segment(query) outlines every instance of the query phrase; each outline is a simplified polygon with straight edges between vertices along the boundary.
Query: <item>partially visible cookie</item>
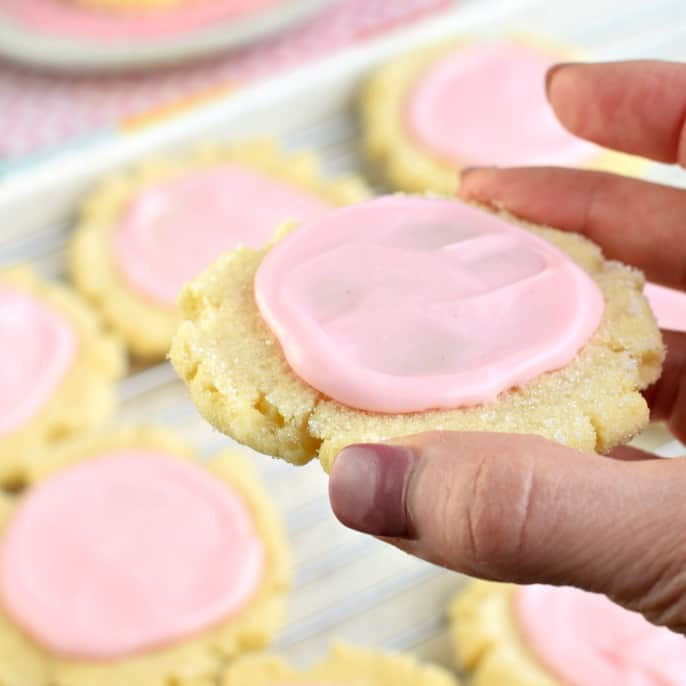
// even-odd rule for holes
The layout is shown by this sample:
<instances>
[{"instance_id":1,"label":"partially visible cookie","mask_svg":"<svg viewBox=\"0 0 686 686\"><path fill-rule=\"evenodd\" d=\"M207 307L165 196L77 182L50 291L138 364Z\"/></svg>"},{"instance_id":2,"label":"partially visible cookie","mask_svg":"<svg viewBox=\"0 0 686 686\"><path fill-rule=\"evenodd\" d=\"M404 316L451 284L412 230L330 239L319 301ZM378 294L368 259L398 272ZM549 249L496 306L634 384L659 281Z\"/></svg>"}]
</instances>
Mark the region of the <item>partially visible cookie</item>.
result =
<instances>
[{"instance_id":1,"label":"partially visible cookie","mask_svg":"<svg viewBox=\"0 0 686 686\"><path fill-rule=\"evenodd\" d=\"M114 409L116 398L116 381L124 374L125 360L122 347L103 330L99 318L79 296L64 286L42 280L27 266L0 270L0 486L19 485L24 480L27 460L81 431L93 428L107 420Z\"/></svg>"},{"instance_id":2,"label":"partially visible cookie","mask_svg":"<svg viewBox=\"0 0 686 686\"><path fill-rule=\"evenodd\" d=\"M37 646L0 610L0 682L5 686L49 686L51 675L48 662L42 650ZM16 499L0 492L0 538L10 519L16 505Z\"/></svg>"},{"instance_id":3,"label":"partially visible cookie","mask_svg":"<svg viewBox=\"0 0 686 686\"><path fill-rule=\"evenodd\" d=\"M282 659L270 656L250 656L243 658L230 667L223 680L222 686L447 686L458 686L456 678L441 668L421 663L412 656L391 654L353 647L346 644L337 644L332 649L328 658L310 670L302 671L295 669Z\"/></svg>"},{"instance_id":4,"label":"partially visible cookie","mask_svg":"<svg viewBox=\"0 0 686 686\"><path fill-rule=\"evenodd\" d=\"M83 439L51 452L48 459L36 460L31 471L32 490L4 508L0 533L0 680L3 686L167 686L172 683L187 686L215 685L225 659L263 648L283 624L285 599L290 580L290 556L281 519L247 459L238 452L229 452L203 465L191 462L192 450L173 434L163 429L135 428Z\"/></svg>"},{"instance_id":5,"label":"partially visible cookie","mask_svg":"<svg viewBox=\"0 0 686 686\"><path fill-rule=\"evenodd\" d=\"M605 451L635 434L648 422L648 409L640 391L659 377L664 351L659 331L642 292L644 280L639 272L603 258L598 247L580 236L526 224L454 201L393 195L334 212L322 221L305 224L265 250L238 249L220 259L182 293L181 306L185 319L174 341L171 358L202 414L218 429L262 452L300 465L318 456L327 471L338 451L350 443L371 442L432 430L478 430L537 434L579 449Z\"/></svg>"},{"instance_id":6,"label":"partially visible cookie","mask_svg":"<svg viewBox=\"0 0 686 686\"><path fill-rule=\"evenodd\" d=\"M175 304L182 286L210 265L221 254L242 244L258 249L271 238L275 226L285 221L319 218L332 208L361 200L369 195L365 185L356 178L324 179L315 156L308 153L286 154L272 140L255 140L242 143L207 146L185 157L151 160L107 180L85 200L70 248L70 271L75 284L102 312L106 320L140 358L161 359L167 354L173 333L180 322Z\"/></svg>"},{"instance_id":7,"label":"partially visible cookie","mask_svg":"<svg viewBox=\"0 0 686 686\"><path fill-rule=\"evenodd\" d=\"M370 79L360 99L365 152L371 161L380 167L393 188L411 192L432 192L453 195L457 187L459 170L471 166L518 166L527 165L582 166L629 174L639 169L642 163L639 159L601 149L569 134L555 118L544 93L545 71L552 63L571 60L568 51L527 40L474 41L465 38L420 49L395 59L378 70Z\"/></svg>"},{"instance_id":8,"label":"partially visible cookie","mask_svg":"<svg viewBox=\"0 0 686 686\"><path fill-rule=\"evenodd\" d=\"M661 330L686 332L686 294L682 291L651 283L646 284L645 293L647 297Z\"/></svg>"},{"instance_id":9,"label":"partially visible cookie","mask_svg":"<svg viewBox=\"0 0 686 686\"><path fill-rule=\"evenodd\" d=\"M625 686L630 683L652 686L680 685L686 673L686 638L650 624L641 616L623 609L604 597L574 589L543 586L519 587L488 582L474 582L456 600L451 609L456 654L460 665L472 674L475 686L502 684L514 686Z\"/></svg>"}]
</instances>

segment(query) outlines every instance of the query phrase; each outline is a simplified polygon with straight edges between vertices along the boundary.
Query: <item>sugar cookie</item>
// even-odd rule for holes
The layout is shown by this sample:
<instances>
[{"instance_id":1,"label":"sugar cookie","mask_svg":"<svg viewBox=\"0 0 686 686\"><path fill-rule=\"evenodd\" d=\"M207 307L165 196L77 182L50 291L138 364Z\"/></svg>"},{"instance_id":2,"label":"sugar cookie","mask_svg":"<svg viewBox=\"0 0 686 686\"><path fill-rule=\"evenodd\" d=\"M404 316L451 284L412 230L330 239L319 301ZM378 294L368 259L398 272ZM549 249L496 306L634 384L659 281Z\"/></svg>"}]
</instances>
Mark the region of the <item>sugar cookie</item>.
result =
<instances>
[{"instance_id":1,"label":"sugar cookie","mask_svg":"<svg viewBox=\"0 0 686 686\"><path fill-rule=\"evenodd\" d=\"M86 200L70 249L71 274L78 288L101 309L107 322L120 334L138 357L157 359L165 357L179 320L175 304L182 286L213 262L221 253L242 243L258 249L273 235L274 226L286 220L318 218L337 206L353 203L366 197L368 191L358 179L324 180L315 158L311 154L285 155L272 140L257 140L234 145L207 147L186 158L152 160L125 174L109 179Z\"/></svg>"},{"instance_id":2,"label":"sugar cookie","mask_svg":"<svg viewBox=\"0 0 686 686\"><path fill-rule=\"evenodd\" d=\"M388 654L354 647L344 644L337 644L332 649L328 658L318 665L307 671L296 670L279 658L270 656L247 656L230 667L221 686L457 686L457 680L444 669L420 663L412 656Z\"/></svg>"},{"instance_id":3,"label":"sugar cookie","mask_svg":"<svg viewBox=\"0 0 686 686\"><path fill-rule=\"evenodd\" d=\"M470 166L514 166L529 165L582 166L629 174L639 169L643 164L638 158L606 151L573 136L556 119L545 96L544 83L546 69L555 61L570 61L570 56L562 50L540 45L532 40L470 41L464 39L416 50L382 67L372 76L363 92L361 103L365 154L384 170L387 179L397 190L454 194L458 184L458 170Z\"/></svg>"},{"instance_id":4,"label":"sugar cookie","mask_svg":"<svg viewBox=\"0 0 686 686\"><path fill-rule=\"evenodd\" d=\"M76 293L71 292L64 286L42 280L29 267L15 267L0 272L0 486L19 485L23 481L26 461L35 454L47 450L80 431L95 427L108 418L114 409L116 394L115 382L122 376L125 366L123 351L120 345L104 332L98 318Z\"/></svg>"},{"instance_id":5,"label":"sugar cookie","mask_svg":"<svg viewBox=\"0 0 686 686\"><path fill-rule=\"evenodd\" d=\"M280 518L250 464L240 453L227 453L202 466L187 459L193 452L174 435L160 429L138 428L80 440L51 452L48 460L37 460L31 471L33 489L5 509L0 535L0 650L11 644L14 652L0 662L0 682L5 686L87 686L110 684L133 686L204 685L215 684L224 659L264 647L281 626L290 574L289 554Z\"/></svg>"},{"instance_id":6,"label":"sugar cookie","mask_svg":"<svg viewBox=\"0 0 686 686\"><path fill-rule=\"evenodd\" d=\"M645 686L680 686L686 673L686 638L650 624L640 615L625 610L604 597L570 588L542 586L520 587L488 582L474 582L453 604L451 611L456 649L460 664L473 674L475 686L502 684L514 686L624 686L630 683Z\"/></svg>"},{"instance_id":7,"label":"sugar cookie","mask_svg":"<svg viewBox=\"0 0 686 686\"><path fill-rule=\"evenodd\" d=\"M318 456L327 471L338 451L349 443L376 441L431 430L483 430L538 434L579 449L606 451L638 432L648 421L648 407L639 391L658 378L664 353L660 334L642 292L644 277L633 269L604 260L597 246L576 235L533 226L456 201L394 195L333 212L322 220L306 223L268 249L241 248L221 258L184 291L180 304L185 318L173 343L171 359L201 412L215 427L257 450L300 465Z\"/></svg>"}]
</instances>

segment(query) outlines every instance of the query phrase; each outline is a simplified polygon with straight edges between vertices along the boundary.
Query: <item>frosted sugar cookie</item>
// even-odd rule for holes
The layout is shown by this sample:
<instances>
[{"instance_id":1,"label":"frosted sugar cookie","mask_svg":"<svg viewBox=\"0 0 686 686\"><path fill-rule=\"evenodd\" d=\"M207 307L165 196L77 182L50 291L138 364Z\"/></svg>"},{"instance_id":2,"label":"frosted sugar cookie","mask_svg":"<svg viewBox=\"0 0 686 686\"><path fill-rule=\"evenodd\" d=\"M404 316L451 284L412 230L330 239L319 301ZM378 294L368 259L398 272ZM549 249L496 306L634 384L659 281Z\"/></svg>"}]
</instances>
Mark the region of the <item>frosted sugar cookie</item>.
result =
<instances>
[{"instance_id":1,"label":"frosted sugar cookie","mask_svg":"<svg viewBox=\"0 0 686 686\"><path fill-rule=\"evenodd\" d=\"M42 280L27 267L0 270L0 486L19 485L24 480L26 460L82 430L93 428L108 418L115 406L115 384L125 368L123 352L119 345L104 333L97 317L77 294L60 285Z\"/></svg>"},{"instance_id":2,"label":"frosted sugar cookie","mask_svg":"<svg viewBox=\"0 0 686 686\"><path fill-rule=\"evenodd\" d=\"M645 289L645 293L661 329L666 330L686 332L686 293L651 283L647 283Z\"/></svg>"},{"instance_id":3,"label":"frosted sugar cookie","mask_svg":"<svg viewBox=\"0 0 686 686\"><path fill-rule=\"evenodd\" d=\"M576 235L533 226L456 201L396 195L342 209L297 228L268 249L240 248L220 259L185 290L180 303L185 317L173 344L171 358L202 414L218 429L259 450L301 464L318 455L327 471L338 451L350 443L374 441L431 430L483 430L538 434L579 449L604 451L635 434L648 420L648 408L639 391L658 377L664 353L660 334L643 295L643 277L633 269L604 260L597 246Z\"/></svg>"},{"instance_id":4,"label":"frosted sugar cookie","mask_svg":"<svg viewBox=\"0 0 686 686\"><path fill-rule=\"evenodd\" d=\"M151 161L126 174L106 181L86 202L71 247L71 272L76 285L101 309L107 321L122 335L136 355L148 358L164 358L179 320L175 304L181 288L224 252L242 244L258 249L273 235L274 227L285 221L321 218L334 207L355 202L367 196L367 189L356 179L323 180L314 156L305 154L287 156L271 141L254 141L233 146L206 148L185 159Z\"/></svg>"},{"instance_id":5,"label":"frosted sugar cookie","mask_svg":"<svg viewBox=\"0 0 686 686\"><path fill-rule=\"evenodd\" d=\"M33 488L4 512L0 533L0 658L5 645L20 645L0 663L0 682L5 686L90 686L105 684L133 686L215 685L223 659L263 647L281 626L290 572L289 556L279 516L250 465L240 453L225 454L202 466L187 459L192 453L178 438L160 430L133 429L69 444L33 465Z\"/></svg>"},{"instance_id":6,"label":"frosted sugar cookie","mask_svg":"<svg viewBox=\"0 0 686 686\"><path fill-rule=\"evenodd\" d=\"M642 163L636 158L606 151L568 133L556 119L546 98L544 82L547 68L554 62L571 60L561 51L524 41L474 42L464 40L429 47L404 56L379 69L365 88L361 103L365 153L381 166L391 184L399 190L453 194L458 186L458 170L470 166L516 166L527 165L582 166L631 174Z\"/></svg>"},{"instance_id":7,"label":"frosted sugar cookie","mask_svg":"<svg viewBox=\"0 0 686 686\"><path fill-rule=\"evenodd\" d=\"M474 686L501 684L512 686L624 686L631 684L646 686L682 686L686 672L686 638L650 624L640 615L623 609L604 597L575 589L544 586L517 587L487 582L475 582L456 601L451 610L457 654L462 665L474 674Z\"/></svg>"},{"instance_id":8,"label":"frosted sugar cookie","mask_svg":"<svg viewBox=\"0 0 686 686\"><path fill-rule=\"evenodd\" d=\"M457 686L457 680L445 670L418 662L415 658L407 655L393 655L357 648L343 644L334 645L328 658L324 662L305 672L294 669L281 659L269 656L249 656L241 659L230 668L224 679L222 686Z\"/></svg>"}]
</instances>

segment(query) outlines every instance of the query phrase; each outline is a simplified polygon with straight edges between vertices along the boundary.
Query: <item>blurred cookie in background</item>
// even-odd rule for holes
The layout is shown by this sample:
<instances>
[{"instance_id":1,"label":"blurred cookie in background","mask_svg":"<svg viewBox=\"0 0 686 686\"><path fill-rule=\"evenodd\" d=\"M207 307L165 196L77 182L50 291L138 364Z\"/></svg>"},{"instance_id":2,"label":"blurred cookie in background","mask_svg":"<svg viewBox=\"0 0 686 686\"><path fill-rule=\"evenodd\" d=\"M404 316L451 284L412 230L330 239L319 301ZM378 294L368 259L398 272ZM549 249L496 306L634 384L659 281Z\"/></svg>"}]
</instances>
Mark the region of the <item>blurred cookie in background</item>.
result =
<instances>
[{"instance_id":1,"label":"blurred cookie in background","mask_svg":"<svg viewBox=\"0 0 686 686\"><path fill-rule=\"evenodd\" d=\"M540 165L586 167L633 174L644 164L636 158L604 150L567 132L557 120L545 96L545 73L553 63L576 58L568 51L533 40L472 41L465 38L416 50L381 67L369 80L363 91L360 104L363 128L363 148L370 161L377 165L391 186L404 191L455 194L459 171L469 166L517 166Z\"/></svg>"},{"instance_id":2,"label":"blurred cookie in background","mask_svg":"<svg viewBox=\"0 0 686 686\"><path fill-rule=\"evenodd\" d=\"M70 248L70 269L75 285L101 310L106 321L122 336L137 357L161 360L168 352L172 336L180 321L175 304L183 285L198 276L221 254L243 244L258 249L271 240L277 228L286 222L315 219L326 215L332 208L356 202L370 194L364 183L356 178L326 179L315 156L309 153L287 154L272 140L256 140L237 144L209 146L185 157L150 160L129 171L108 179L85 200Z\"/></svg>"},{"instance_id":3,"label":"blurred cookie in background","mask_svg":"<svg viewBox=\"0 0 686 686\"><path fill-rule=\"evenodd\" d=\"M225 659L263 648L282 626L291 572L290 553L280 516L246 457L233 450L202 464L191 461L195 451L166 429L133 428L85 438L50 452L32 465L29 491L19 499L0 502L0 682L5 686L86 686L118 684L129 686L165 686L171 683L207 686L216 682Z\"/></svg>"},{"instance_id":4,"label":"blurred cookie in background","mask_svg":"<svg viewBox=\"0 0 686 686\"><path fill-rule=\"evenodd\" d=\"M651 624L640 615L621 608L605 597L571 588L544 586L517 586L476 581L457 598L451 610L456 651L460 664L473 675L475 686L505 684L512 686L608 686L681 684L686 673L686 638Z\"/></svg>"},{"instance_id":5,"label":"blurred cookie in background","mask_svg":"<svg viewBox=\"0 0 686 686\"><path fill-rule=\"evenodd\" d=\"M446 670L419 661L411 655L394 654L356 647L342 643L334 645L326 659L309 670L299 670L292 667L284 660L273 656L248 656L232 664L225 676L221 686L334 686L411 686L458 686L458 680Z\"/></svg>"},{"instance_id":6,"label":"blurred cookie in background","mask_svg":"<svg viewBox=\"0 0 686 686\"><path fill-rule=\"evenodd\" d=\"M114 411L116 402L116 383L124 373L126 365L123 347L104 330L100 318L81 297L66 286L44 280L26 266L0 270L0 487L19 487L25 482L28 461L36 455L52 448L79 433L104 423Z\"/></svg>"}]
</instances>

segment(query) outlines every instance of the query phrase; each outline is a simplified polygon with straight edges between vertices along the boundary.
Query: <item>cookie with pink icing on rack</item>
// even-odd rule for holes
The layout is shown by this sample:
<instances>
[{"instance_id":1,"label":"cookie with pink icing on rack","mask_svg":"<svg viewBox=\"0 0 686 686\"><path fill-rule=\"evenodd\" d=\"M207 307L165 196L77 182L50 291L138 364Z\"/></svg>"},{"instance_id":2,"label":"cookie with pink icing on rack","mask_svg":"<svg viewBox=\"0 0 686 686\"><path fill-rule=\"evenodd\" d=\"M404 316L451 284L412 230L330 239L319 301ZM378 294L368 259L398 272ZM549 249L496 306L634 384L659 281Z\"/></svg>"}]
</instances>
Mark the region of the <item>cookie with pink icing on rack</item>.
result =
<instances>
[{"instance_id":1,"label":"cookie with pink icing on rack","mask_svg":"<svg viewBox=\"0 0 686 686\"><path fill-rule=\"evenodd\" d=\"M521 587L480 581L472 583L456 600L451 609L455 649L460 665L473 675L475 686L506 684L510 686L645 686L683 686L686 673L686 638L649 623L640 615L617 606L605 597L571 588L544 586Z\"/></svg>"},{"instance_id":2,"label":"cookie with pink icing on rack","mask_svg":"<svg viewBox=\"0 0 686 686\"><path fill-rule=\"evenodd\" d=\"M463 39L414 51L380 68L370 79L361 96L364 153L381 168L394 189L414 192L433 192L452 195L458 187L458 170L472 166L517 166L538 165L587 167L629 174L641 168L642 162L636 158L604 150L567 132L555 117L545 95L545 73L550 64L574 58L561 49L545 46L528 40L473 41Z\"/></svg>"},{"instance_id":3,"label":"cookie with pink icing on rack","mask_svg":"<svg viewBox=\"0 0 686 686\"><path fill-rule=\"evenodd\" d=\"M305 671L295 669L282 659L272 656L246 656L230 667L221 686L458 686L458 680L444 669L420 662L412 656L386 653L356 647L341 643L333 646L327 659L310 669Z\"/></svg>"},{"instance_id":4,"label":"cookie with pink icing on rack","mask_svg":"<svg viewBox=\"0 0 686 686\"><path fill-rule=\"evenodd\" d=\"M78 295L62 285L43 280L27 267L17 267L0 271L0 486L20 486L25 481L27 461L38 453L42 453L79 432L95 428L110 417L116 404L116 381L124 374L125 362L122 347L105 332L98 317Z\"/></svg>"},{"instance_id":5,"label":"cookie with pink icing on rack","mask_svg":"<svg viewBox=\"0 0 686 686\"><path fill-rule=\"evenodd\" d=\"M180 301L185 320L174 340L170 358L202 414L218 429L262 452L302 465L318 456L327 472L339 450L350 443L371 442L433 430L478 430L537 434L579 449L605 451L630 438L648 422L648 407L640 392L659 376L664 353L660 334L642 291L644 280L638 271L604 259L598 247L580 236L526 224L455 200L396 195L345 208L282 232L279 240L264 250L240 248L223 257L185 290Z\"/></svg>"},{"instance_id":6,"label":"cookie with pink icing on rack","mask_svg":"<svg viewBox=\"0 0 686 686\"><path fill-rule=\"evenodd\" d=\"M216 684L225 660L265 646L283 624L285 600L290 580L290 557L282 522L251 464L239 453L226 453L202 465L192 461L193 451L175 435L160 429L135 427L69 444L33 464L30 490L21 498L2 500L0 515L0 683L7 686L98 686L106 684L133 686L208 686Z\"/></svg>"},{"instance_id":7,"label":"cookie with pink icing on rack","mask_svg":"<svg viewBox=\"0 0 686 686\"><path fill-rule=\"evenodd\" d=\"M316 159L309 153L285 155L272 140L256 140L233 145L208 146L184 158L151 160L104 182L85 202L70 247L70 272L77 287L101 310L107 322L122 336L136 356L156 360L166 356L174 332L180 322L175 303L183 285L198 275L221 254L242 244L258 249L272 237L275 225L291 220L307 220L322 217L333 208L367 198L368 190L358 178L323 179Z\"/></svg>"}]
</instances>

